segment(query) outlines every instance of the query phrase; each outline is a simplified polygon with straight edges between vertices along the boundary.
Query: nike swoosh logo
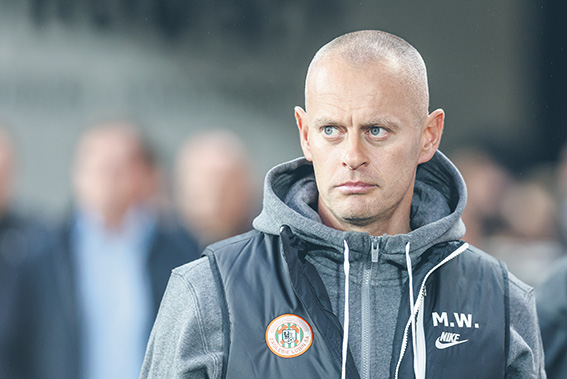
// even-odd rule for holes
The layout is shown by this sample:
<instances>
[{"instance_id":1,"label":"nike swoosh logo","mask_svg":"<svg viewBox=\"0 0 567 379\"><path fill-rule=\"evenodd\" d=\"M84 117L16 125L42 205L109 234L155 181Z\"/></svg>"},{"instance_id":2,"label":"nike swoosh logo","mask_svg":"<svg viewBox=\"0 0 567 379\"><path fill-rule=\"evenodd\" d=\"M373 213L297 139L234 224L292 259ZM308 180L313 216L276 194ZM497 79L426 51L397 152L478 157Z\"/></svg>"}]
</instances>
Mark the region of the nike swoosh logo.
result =
<instances>
[{"instance_id":1,"label":"nike swoosh logo","mask_svg":"<svg viewBox=\"0 0 567 379\"><path fill-rule=\"evenodd\" d=\"M438 338L435 343L436 348L440 349L444 349L460 344L467 342L468 342L468 340L464 340L451 342L447 342L447 343L440 341L440 338Z\"/></svg>"}]
</instances>

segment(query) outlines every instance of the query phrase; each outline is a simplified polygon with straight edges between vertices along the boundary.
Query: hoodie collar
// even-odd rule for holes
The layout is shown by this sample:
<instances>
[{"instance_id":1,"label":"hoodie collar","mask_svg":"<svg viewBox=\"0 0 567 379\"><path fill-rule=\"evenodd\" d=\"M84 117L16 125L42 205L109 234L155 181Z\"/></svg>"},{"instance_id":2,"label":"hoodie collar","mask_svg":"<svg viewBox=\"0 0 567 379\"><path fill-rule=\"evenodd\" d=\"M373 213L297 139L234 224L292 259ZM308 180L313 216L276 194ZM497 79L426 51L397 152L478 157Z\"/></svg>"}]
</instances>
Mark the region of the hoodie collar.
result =
<instances>
[{"instance_id":1,"label":"hoodie collar","mask_svg":"<svg viewBox=\"0 0 567 379\"><path fill-rule=\"evenodd\" d=\"M410 241L412 248L412 260L416 259L428 248L438 243L461 239L464 234L464 225L460 219L466 203L466 189L464 181L457 169L444 154L438 151L431 160L418 166L410 219L411 232L404 234L379 236L381 254L385 258L405 265L405 245ZM308 242L342 252L344 240L347 241L353 255L360 253L366 255L370 250L373 238L366 233L341 231L325 226L317 213L318 194L312 164L303 158L299 158L279 165L270 170L265 177L263 207L262 212L253 222L254 227L261 232L278 235L282 225L288 225L292 231Z\"/></svg>"}]
</instances>

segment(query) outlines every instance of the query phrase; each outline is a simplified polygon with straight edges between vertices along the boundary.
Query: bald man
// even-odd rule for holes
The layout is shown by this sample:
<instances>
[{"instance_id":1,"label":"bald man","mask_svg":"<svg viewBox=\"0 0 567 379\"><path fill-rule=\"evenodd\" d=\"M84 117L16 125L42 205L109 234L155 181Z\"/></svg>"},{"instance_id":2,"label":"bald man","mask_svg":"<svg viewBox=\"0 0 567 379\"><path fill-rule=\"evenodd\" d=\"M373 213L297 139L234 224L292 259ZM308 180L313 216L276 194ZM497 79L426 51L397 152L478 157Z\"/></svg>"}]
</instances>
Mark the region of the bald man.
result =
<instances>
[{"instance_id":1,"label":"bald man","mask_svg":"<svg viewBox=\"0 0 567 379\"><path fill-rule=\"evenodd\" d=\"M154 200L158 190L157 164L151 150L134 125L123 121L93 126L83 134L78 144L72 173L75 197L73 210L53 234L52 240L45 244L45 251L26 265L18 290L21 304L12 311L20 316L18 324L12 328L19 332L13 339L10 349L10 360L4 378L78 379L138 378L147 340L169 277L172 269L198 257L200 252L195 241L170 217L157 207Z\"/></svg>"},{"instance_id":2,"label":"bald man","mask_svg":"<svg viewBox=\"0 0 567 379\"><path fill-rule=\"evenodd\" d=\"M255 200L256 194L252 169L246 149L242 141L234 134L226 130L215 130L201 133L192 137L182 146L177 159L176 182L176 190L180 214L191 232L196 236L203 247L226 238L242 233L250 229L253 216L256 209Z\"/></svg>"},{"instance_id":3,"label":"bald man","mask_svg":"<svg viewBox=\"0 0 567 379\"><path fill-rule=\"evenodd\" d=\"M510 274L502 263L461 240L465 228L460 218L466 203L466 187L457 169L438 149L444 125L444 112L440 109L428 112L428 88L425 64L418 51L402 39L382 31L360 31L338 37L319 50L308 68L305 90L305 110L297 106L295 113L304 157L275 167L266 175L263 212L253 221L253 231L207 247L206 257L174 270L151 335L141 378L492 378L545 378L533 291Z\"/></svg>"}]
</instances>

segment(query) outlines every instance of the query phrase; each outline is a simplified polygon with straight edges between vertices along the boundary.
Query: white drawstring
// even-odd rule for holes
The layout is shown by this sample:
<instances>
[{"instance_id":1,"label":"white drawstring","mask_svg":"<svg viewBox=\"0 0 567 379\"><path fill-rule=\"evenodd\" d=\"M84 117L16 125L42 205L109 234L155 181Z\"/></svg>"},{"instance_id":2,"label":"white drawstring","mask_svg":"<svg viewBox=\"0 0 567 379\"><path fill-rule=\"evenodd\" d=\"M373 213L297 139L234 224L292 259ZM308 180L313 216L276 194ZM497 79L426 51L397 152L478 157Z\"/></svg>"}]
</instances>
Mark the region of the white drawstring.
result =
<instances>
[{"instance_id":1,"label":"white drawstring","mask_svg":"<svg viewBox=\"0 0 567 379\"><path fill-rule=\"evenodd\" d=\"M349 320L349 274L350 270L349 253L349 248L346 240L344 240L344 263L343 265L345 277L345 295L344 318L343 327L344 331L343 335L342 354L342 364L341 379L346 379L346 365L348 346Z\"/></svg>"},{"instance_id":2,"label":"white drawstring","mask_svg":"<svg viewBox=\"0 0 567 379\"><path fill-rule=\"evenodd\" d=\"M426 351L425 332L423 322L423 314L425 291L425 284L429 277L433 273L448 262L457 257L469 248L469 243L465 243L428 271L426 275L423 278L417 303L418 311L421 315L418 314L417 327L417 339L418 353L414 352L414 362L418 360L418 371L415 373L416 367L414 364L414 374L417 379L424 379L426 376L426 362L427 360ZM398 379L402 362L407 347L407 343L408 330L413 321L415 323L415 317L413 313L406 324L404 331L404 337L401 348L395 373L394 378ZM409 255L409 242L406 248L406 254ZM412 260L406 257L410 264ZM411 264L407 266L411 268Z\"/></svg>"},{"instance_id":3,"label":"white drawstring","mask_svg":"<svg viewBox=\"0 0 567 379\"><path fill-rule=\"evenodd\" d=\"M406 261L408 273L409 294L410 300L410 310L411 314L410 318L412 333L413 359L414 373L416 379L421 379L425 378L425 340L423 324L423 310L418 309L416 315L416 306L423 308L423 298L421 292L417 302L414 305L413 282L413 269L410 254L410 241L406 245ZM416 321L416 316L418 317L418 321Z\"/></svg>"},{"instance_id":4,"label":"white drawstring","mask_svg":"<svg viewBox=\"0 0 567 379\"><path fill-rule=\"evenodd\" d=\"M412 264L410 254L410 244L409 241L406 245L406 261L408 273L409 291L409 297L410 307L411 317L410 315L412 334L412 341L414 356L414 372L417 377L417 362L415 356L417 349L416 333L415 318L414 293L413 295L413 275Z\"/></svg>"}]
</instances>

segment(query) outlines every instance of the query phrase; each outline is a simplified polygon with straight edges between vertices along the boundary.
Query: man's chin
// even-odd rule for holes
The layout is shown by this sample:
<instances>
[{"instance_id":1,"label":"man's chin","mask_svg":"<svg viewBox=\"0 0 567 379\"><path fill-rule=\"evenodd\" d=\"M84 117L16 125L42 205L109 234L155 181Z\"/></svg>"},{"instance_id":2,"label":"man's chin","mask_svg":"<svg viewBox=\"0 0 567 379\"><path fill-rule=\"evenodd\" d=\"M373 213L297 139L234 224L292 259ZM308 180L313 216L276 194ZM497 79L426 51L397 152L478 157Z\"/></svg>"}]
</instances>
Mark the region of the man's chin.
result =
<instances>
[{"instance_id":1,"label":"man's chin","mask_svg":"<svg viewBox=\"0 0 567 379\"><path fill-rule=\"evenodd\" d=\"M373 217L366 215L348 215L342 218L344 222L358 227L362 227L370 225L375 221L375 217Z\"/></svg>"}]
</instances>

